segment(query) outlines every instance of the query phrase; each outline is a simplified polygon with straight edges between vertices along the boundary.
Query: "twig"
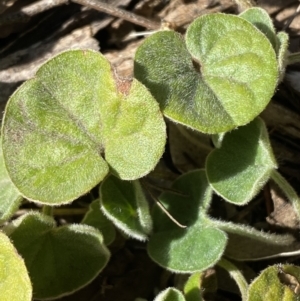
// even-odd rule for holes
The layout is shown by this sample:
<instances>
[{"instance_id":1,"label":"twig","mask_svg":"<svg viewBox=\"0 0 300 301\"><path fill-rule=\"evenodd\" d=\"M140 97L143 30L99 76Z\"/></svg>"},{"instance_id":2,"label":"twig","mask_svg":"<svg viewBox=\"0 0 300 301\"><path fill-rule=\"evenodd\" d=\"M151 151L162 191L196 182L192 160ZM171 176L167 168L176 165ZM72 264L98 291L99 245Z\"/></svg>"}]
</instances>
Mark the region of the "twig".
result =
<instances>
[{"instance_id":1,"label":"twig","mask_svg":"<svg viewBox=\"0 0 300 301\"><path fill-rule=\"evenodd\" d=\"M72 2L80 4L108 14L125 20L130 22L141 26L151 30L156 30L160 28L161 26L160 22L156 22L137 15L128 11L122 9L101 1L91 0L71 0Z\"/></svg>"},{"instance_id":2,"label":"twig","mask_svg":"<svg viewBox=\"0 0 300 301\"><path fill-rule=\"evenodd\" d=\"M178 226L181 228L186 228L187 226L180 223L172 216L164 206L158 199L154 198L154 199L156 203L168 217L171 220Z\"/></svg>"},{"instance_id":3,"label":"twig","mask_svg":"<svg viewBox=\"0 0 300 301\"><path fill-rule=\"evenodd\" d=\"M134 24L136 24L151 30L155 30L160 29L161 23L150 20L125 10L104 2L95 0L71 0L72 2L97 10L115 17L121 18ZM26 22L32 17L39 13L43 12L52 8L58 6L69 3L69 0L41 0L41 1L34 3L23 8L17 12L1 16L0 17L0 25L6 25L18 22Z\"/></svg>"},{"instance_id":4,"label":"twig","mask_svg":"<svg viewBox=\"0 0 300 301\"><path fill-rule=\"evenodd\" d=\"M172 221L178 226L181 228L186 228L187 226L180 223L171 215L165 207L159 200L159 199L154 196L150 190L147 185L149 185L143 180L142 179L141 183L146 190L149 194L151 197L161 209L168 217L171 221Z\"/></svg>"},{"instance_id":5,"label":"twig","mask_svg":"<svg viewBox=\"0 0 300 301\"><path fill-rule=\"evenodd\" d=\"M0 26L2 25L6 25L18 22L26 22L32 17L40 13L50 9L54 7L59 6L63 4L67 4L70 0L42 0L38 2L36 2L23 8L19 11L9 14L5 14L1 16L0 17Z\"/></svg>"},{"instance_id":6,"label":"twig","mask_svg":"<svg viewBox=\"0 0 300 301\"><path fill-rule=\"evenodd\" d=\"M284 24L283 31L284 31L289 27L297 15L299 14L300 10L300 4L299 4L296 10L293 15L289 18L285 25Z\"/></svg>"}]
</instances>

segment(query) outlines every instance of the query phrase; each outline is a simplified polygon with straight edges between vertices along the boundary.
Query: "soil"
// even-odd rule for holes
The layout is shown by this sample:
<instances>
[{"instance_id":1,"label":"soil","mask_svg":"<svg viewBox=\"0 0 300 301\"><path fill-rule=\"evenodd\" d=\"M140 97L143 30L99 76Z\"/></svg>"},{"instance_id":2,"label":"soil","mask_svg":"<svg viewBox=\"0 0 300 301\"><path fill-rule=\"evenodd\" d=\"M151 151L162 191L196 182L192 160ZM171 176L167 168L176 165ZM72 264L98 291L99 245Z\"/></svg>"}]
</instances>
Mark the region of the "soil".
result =
<instances>
[{"instance_id":1,"label":"soil","mask_svg":"<svg viewBox=\"0 0 300 301\"><path fill-rule=\"evenodd\" d=\"M0 9L0 105L3 112L7 99L21 83L34 76L38 67L48 59L65 50L77 48L89 48L101 51L116 69L119 76L132 78L134 53L147 34L140 34L150 29L141 26L70 1L57 1L57 6L43 10L50 1L19 0L1 1ZM132 301L138 298L153 300L156 293L169 286L180 286L187 277L175 275L162 269L148 257L145 244L125 238L119 233L115 242L109 247L112 253L112 258L103 272L89 285L73 294L57 300L64 301ZM299 70L300 65L296 64L287 68L287 76L280 85L270 104L262 114L269 130L272 145L280 166L279 171L300 194L300 89L291 78L292 73ZM290 232L297 236L299 225L291 207L273 183L268 183L263 191L249 205L241 207L226 204L216 199L213 204L212 215L236 222L249 224L256 228L278 233ZM107 0L110 4L127 10L144 17L151 21L160 22L183 33L188 25L198 16L209 13L220 12L238 14L242 8L229 0ZM163 159L162 166L176 177L176 172L183 172L195 168L204 167L203 155L211 145L207 137L202 138L207 148L201 148L184 134L183 130L173 125L169 125L170 134L169 149ZM257 5L265 9L271 16L278 31L285 29L290 36L289 51L294 52L300 51L300 15L296 16L286 29L287 24L296 11L300 2L291 0L258 0ZM205 300L240 300L237 288L229 276L219 269L210 269L206 274L208 284ZM238 263L248 279L253 279L261 270L274 263L290 262L300 265L298 256L289 258ZM75 208L79 208L87 202L84 198L71 204ZM79 221L82 216L64 217L67 222ZM189 132L188 135L199 138L196 133ZM219 287L214 284L217 278Z\"/></svg>"}]
</instances>

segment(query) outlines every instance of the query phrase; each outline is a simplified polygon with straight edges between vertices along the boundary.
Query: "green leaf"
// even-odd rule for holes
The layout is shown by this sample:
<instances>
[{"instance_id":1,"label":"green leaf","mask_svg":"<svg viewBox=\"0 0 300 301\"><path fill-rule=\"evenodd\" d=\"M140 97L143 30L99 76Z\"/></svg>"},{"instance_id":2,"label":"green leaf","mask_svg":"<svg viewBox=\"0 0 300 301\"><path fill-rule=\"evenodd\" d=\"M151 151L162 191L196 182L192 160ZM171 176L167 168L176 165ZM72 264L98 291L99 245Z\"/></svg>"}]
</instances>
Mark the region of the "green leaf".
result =
<instances>
[{"instance_id":1,"label":"green leaf","mask_svg":"<svg viewBox=\"0 0 300 301\"><path fill-rule=\"evenodd\" d=\"M272 45L275 51L277 52L278 46L278 41L276 35L276 33L272 20L269 15L264 9L257 7L253 7L241 13L239 16L240 17L248 21L254 25L257 28L268 38Z\"/></svg>"},{"instance_id":2,"label":"green leaf","mask_svg":"<svg viewBox=\"0 0 300 301\"><path fill-rule=\"evenodd\" d=\"M264 33L271 43L277 55L278 67L279 73L279 77L278 82L281 82L284 76L287 63L288 48L289 38L288 34L284 32L279 32L276 36L276 31L273 24L272 20L269 15L266 11L262 9L257 7L253 7L245 11L239 15L241 17L253 24L256 27L263 33Z\"/></svg>"},{"instance_id":3,"label":"green leaf","mask_svg":"<svg viewBox=\"0 0 300 301\"><path fill-rule=\"evenodd\" d=\"M132 180L143 176L153 169L163 153L166 136L165 124L158 105L145 87L135 79L131 84L116 82L109 62L99 53L89 50L72 50L61 54L46 62L37 72L35 78L27 81L12 95L6 108L2 131L4 158L9 175L20 192L28 199L45 204L57 204L68 203L87 192L101 181L110 171L123 179Z\"/></svg>"},{"instance_id":4,"label":"green leaf","mask_svg":"<svg viewBox=\"0 0 300 301\"><path fill-rule=\"evenodd\" d=\"M207 182L206 176L204 170L196 170L180 176L173 184L171 188L182 193L180 195L169 192L164 192L159 199L164 205L172 216L182 224L188 227L184 229L180 228L165 215L160 209L156 207L153 213L154 229L154 233L150 238L148 245L148 252L151 258L160 265L172 271L180 273L193 273L198 271L202 271L212 266L219 260L223 253L226 245L227 237L225 233L217 228L211 225L209 218L206 214L211 200L212 191Z\"/></svg>"},{"instance_id":5,"label":"green leaf","mask_svg":"<svg viewBox=\"0 0 300 301\"><path fill-rule=\"evenodd\" d=\"M242 205L248 202L258 193L268 180L272 172L277 166L270 144L266 127L261 119L257 118L249 124L245 126L226 134L223 140L221 148L213 150L207 158L206 165L206 171L209 182L216 193L229 202L234 203L238 205Z\"/></svg>"},{"instance_id":6,"label":"green leaf","mask_svg":"<svg viewBox=\"0 0 300 301\"><path fill-rule=\"evenodd\" d=\"M201 289L202 279L204 275L200 272L198 272L193 274L192 274L187 281L184 287L184 293L186 300L187 301L203 301Z\"/></svg>"},{"instance_id":7,"label":"green leaf","mask_svg":"<svg viewBox=\"0 0 300 301\"><path fill-rule=\"evenodd\" d=\"M298 301L300 292L300 268L296 266L290 265L278 265L269 267L262 272L251 284L248 293L248 297L247 301Z\"/></svg>"},{"instance_id":8,"label":"green leaf","mask_svg":"<svg viewBox=\"0 0 300 301\"><path fill-rule=\"evenodd\" d=\"M123 181L114 176L110 176L103 181L100 187L100 198L103 212L117 227L128 235L142 241L147 239L148 235L152 229L152 220L150 215L148 203L138 181Z\"/></svg>"},{"instance_id":9,"label":"green leaf","mask_svg":"<svg viewBox=\"0 0 300 301\"><path fill-rule=\"evenodd\" d=\"M100 272L105 266L109 260L110 254L104 245L102 236L98 230L86 225L79 225L75 224L63 226L56 228L54 220L47 216L36 213L29 213L16 220L8 227L7 231L15 246L24 259L33 284L34 299L46 299L57 298L64 295L70 294L91 282Z\"/></svg>"},{"instance_id":10,"label":"green leaf","mask_svg":"<svg viewBox=\"0 0 300 301\"><path fill-rule=\"evenodd\" d=\"M188 28L186 35L186 44L180 34L170 31L164 31L151 35L138 49L135 56L134 73L137 78L148 87L152 94L158 101L165 116L177 122L206 133L220 133L228 131L238 126L246 124L255 118L266 106L274 93L278 77L278 67L275 52L267 38L249 22L237 16L221 14L211 14L198 17Z\"/></svg>"},{"instance_id":11,"label":"green leaf","mask_svg":"<svg viewBox=\"0 0 300 301\"><path fill-rule=\"evenodd\" d=\"M283 79L283 78L285 74L285 70L288 63L288 58L287 58L289 53L288 49L289 43L289 37L287 33L283 32L279 32L277 35L278 43L279 44L278 55L279 75L280 73L279 82Z\"/></svg>"},{"instance_id":12,"label":"green leaf","mask_svg":"<svg viewBox=\"0 0 300 301\"><path fill-rule=\"evenodd\" d=\"M154 300L155 301L185 301L185 299L183 295L180 291L175 288L168 288L158 294Z\"/></svg>"},{"instance_id":13,"label":"green leaf","mask_svg":"<svg viewBox=\"0 0 300 301\"><path fill-rule=\"evenodd\" d=\"M0 145L0 223L2 223L8 220L14 213L19 207L20 204L22 200L22 197L16 188L12 183L6 170L3 158L3 153Z\"/></svg>"},{"instance_id":14,"label":"green leaf","mask_svg":"<svg viewBox=\"0 0 300 301\"><path fill-rule=\"evenodd\" d=\"M226 258L221 258L219 262L218 261L218 265L227 271L234 280L239 288L240 292L241 292L242 300L246 300L248 287L248 284L245 278L239 268L231 262L225 259Z\"/></svg>"},{"instance_id":15,"label":"green leaf","mask_svg":"<svg viewBox=\"0 0 300 301\"><path fill-rule=\"evenodd\" d=\"M107 219L107 218L102 212L100 208L101 206L100 199L97 199L91 203L89 207L89 210L85 215L81 223L84 224L91 226L97 229L102 233L105 245L109 245L110 244L114 241L116 234L115 228L111 221Z\"/></svg>"},{"instance_id":16,"label":"green leaf","mask_svg":"<svg viewBox=\"0 0 300 301\"><path fill-rule=\"evenodd\" d=\"M23 259L19 255L7 236L0 232L0 295L2 301L28 301L32 300L32 288L28 273L25 265Z\"/></svg>"}]
</instances>

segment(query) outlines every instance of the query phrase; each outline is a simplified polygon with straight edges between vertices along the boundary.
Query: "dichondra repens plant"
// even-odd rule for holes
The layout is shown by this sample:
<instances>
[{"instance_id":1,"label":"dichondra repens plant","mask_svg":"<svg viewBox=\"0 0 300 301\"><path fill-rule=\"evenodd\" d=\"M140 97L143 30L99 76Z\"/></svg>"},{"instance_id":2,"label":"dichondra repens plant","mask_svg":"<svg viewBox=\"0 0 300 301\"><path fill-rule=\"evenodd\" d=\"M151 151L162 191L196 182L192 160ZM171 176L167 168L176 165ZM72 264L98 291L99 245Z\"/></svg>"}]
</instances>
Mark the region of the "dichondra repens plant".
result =
<instances>
[{"instance_id":1,"label":"dichondra repens plant","mask_svg":"<svg viewBox=\"0 0 300 301\"><path fill-rule=\"evenodd\" d=\"M154 33L141 44L136 53L134 63L134 79L130 82L119 79L104 56L92 50L73 50L62 53L42 65L34 77L21 85L8 101L2 125L1 188L0 221L4 224L0 238L0 254L9 264L5 274L0 274L0 282L11 285L0 285L0 295L9 300L54 299L73 292L92 281L108 263L110 255L107 245L114 240L116 228L130 237L147 242L148 255L159 265L173 272L191 274L182 292L175 288L169 288L158 295L155 300L201 300L203 271L217 264L228 271L240 287L243 300L282 300L282 293L263 299L256 298L267 285L264 276L268 273L276 278L276 267L265 271L249 286L240 272L228 259L249 260L270 257L293 250L294 239L290 236L265 233L248 226L215 219L208 214L214 193L230 203L243 205L251 201L270 179L276 182L293 205L300 219L300 200L291 186L276 170L278 165L272 151L264 121L258 116L270 101L278 84L283 77L289 55L287 33L277 33L267 13L260 8L252 8L237 16L218 13L202 16L191 23L184 36L171 30ZM160 195L158 205L151 209L140 180L154 169L163 155L166 139L166 127L164 116L171 121L211 136L216 148L207 156L205 165L180 175L174 182L171 188ZM81 224L57 225L51 210L53 206L68 204L88 192L99 185L99 198L93 200ZM13 221L8 220L20 206L22 198L43 206L42 212L29 212ZM281 270L299 280L297 267L287 266ZM260 251L249 250L249 242L254 242ZM294 289L289 300L293 300L298 291ZM278 280L277 287L283 284ZM162 205L168 213L161 210Z\"/></svg>"}]
</instances>

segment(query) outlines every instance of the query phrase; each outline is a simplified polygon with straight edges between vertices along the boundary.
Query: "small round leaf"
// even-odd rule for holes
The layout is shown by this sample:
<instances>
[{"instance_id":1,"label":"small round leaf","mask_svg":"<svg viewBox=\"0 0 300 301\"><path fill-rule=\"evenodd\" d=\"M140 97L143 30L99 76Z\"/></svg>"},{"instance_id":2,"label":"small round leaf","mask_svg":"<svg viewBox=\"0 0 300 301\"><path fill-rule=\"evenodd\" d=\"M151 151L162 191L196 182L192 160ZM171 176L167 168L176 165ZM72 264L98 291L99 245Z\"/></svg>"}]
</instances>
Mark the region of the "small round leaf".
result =
<instances>
[{"instance_id":1,"label":"small round leaf","mask_svg":"<svg viewBox=\"0 0 300 301\"><path fill-rule=\"evenodd\" d=\"M250 201L261 189L269 179L273 169L278 168L270 144L266 127L260 118L257 118L253 121L245 126L226 134L223 140L221 147L211 152L207 158L206 165L206 171L209 182L216 193L229 202L242 205Z\"/></svg>"}]
</instances>

